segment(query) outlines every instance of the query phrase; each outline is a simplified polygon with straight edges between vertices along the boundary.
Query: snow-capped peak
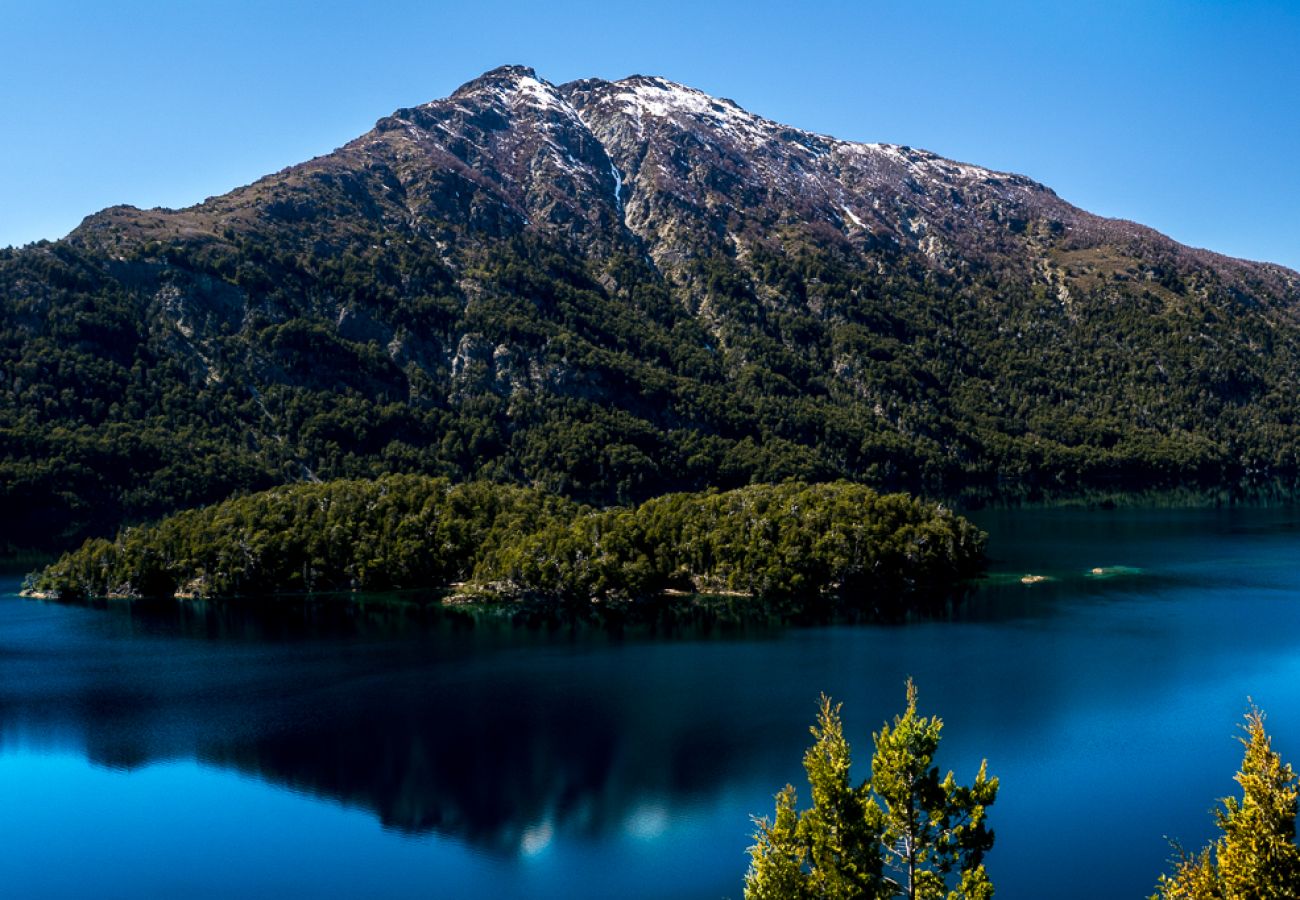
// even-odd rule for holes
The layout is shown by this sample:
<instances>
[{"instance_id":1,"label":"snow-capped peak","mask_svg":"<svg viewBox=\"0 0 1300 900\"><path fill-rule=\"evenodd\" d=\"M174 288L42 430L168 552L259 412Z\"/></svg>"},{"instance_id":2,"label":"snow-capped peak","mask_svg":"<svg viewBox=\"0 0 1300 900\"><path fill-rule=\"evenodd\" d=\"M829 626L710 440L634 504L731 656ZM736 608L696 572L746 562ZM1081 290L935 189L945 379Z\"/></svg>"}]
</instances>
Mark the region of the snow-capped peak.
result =
<instances>
[{"instance_id":1,"label":"snow-capped peak","mask_svg":"<svg viewBox=\"0 0 1300 900\"><path fill-rule=\"evenodd\" d=\"M533 68L520 65L505 65L491 70L459 87L451 96L454 99L470 94L475 94L485 91L498 91L511 88L523 79L537 80L537 74Z\"/></svg>"},{"instance_id":2,"label":"snow-capped peak","mask_svg":"<svg viewBox=\"0 0 1300 900\"><path fill-rule=\"evenodd\" d=\"M572 113L572 109L560 96L554 87L548 83L531 76L521 76L516 83L516 97L529 104L540 108Z\"/></svg>"},{"instance_id":3,"label":"snow-capped peak","mask_svg":"<svg viewBox=\"0 0 1300 900\"><path fill-rule=\"evenodd\" d=\"M537 76L535 70L526 66L510 65L494 69L458 88L452 95L452 100L464 100L472 96L488 96L511 108L523 105L572 117L576 114L553 85Z\"/></svg>"},{"instance_id":4,"label":"snow-capped peak","mask_svg":"<svg viewBox=\"0 0 1300 900\"><path fill-rule=\"evenodd\" d=\"M647 118L670 119L687 128L695 123L738 140L751 147L773 143L782 144L790 151L815 160L834 152L842 159L879 164L893 164L924 176L967 181L985 181L1000 177L996 172L980 167L945 159L932 153L892 144L846 141L785 125L748 112L733 101L714 97L702 91L657 77L636 75L607 85L602 93L605 101L624 109L644 125Z\"/></svg>"},{"instance_id":5,"label":"snow-capped peak","mask_svg":"<svg viewBox=\"0 0 1300 900\"><path fill-rule=\"evenodd\" d=\"M612 101L636 111L639 117L673 118L683 115L706 121L714 127L734 134L758 137L765 130L766 121L744 110L732 101L713 97L701 91L656 77L644 76L633 76L613 84L614 92L609 96Z\"/></svg>"},{"instance_id":6,"label":"snow-capped peak","mask_svg":"<svg viewBox=\"0 0 1300 900\"><path fill-rule=\"evenodd\" d=\"M634 105L654 115L665 116L677 111L714 118L733 119L755 119L732 101L717 99L701 91L656 77L633 76L615 84L619 90L615 97L623 102Z\"/></svg>"}]
</instances>

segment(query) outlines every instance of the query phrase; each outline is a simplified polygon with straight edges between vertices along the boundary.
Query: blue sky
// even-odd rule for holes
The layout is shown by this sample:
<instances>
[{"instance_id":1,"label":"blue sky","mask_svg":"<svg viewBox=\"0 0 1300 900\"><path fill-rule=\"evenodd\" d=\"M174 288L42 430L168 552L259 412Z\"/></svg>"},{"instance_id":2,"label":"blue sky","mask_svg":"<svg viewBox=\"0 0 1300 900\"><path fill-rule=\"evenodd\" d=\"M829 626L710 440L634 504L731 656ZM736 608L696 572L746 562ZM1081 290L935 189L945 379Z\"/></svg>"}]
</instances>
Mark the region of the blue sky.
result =
<instances>
[{"instance_id":1,"label":"blue sky","mask_svg":"<svg viewBox=\"0 0 1300 900\"><path fill-rule=\"evenodd\" d=\"M341 145L394 109L441 97L485 70L506 63L530 64L548 81L655 73L734 100L755 113L846 139L903 143L1041 180L1070 202L1101 214L1138 220L1193 246L1300 267L1300 2L1130 0L1126 2L973 2L906 0L839 2L495 2L274 2L0 0L0 246L62 236L87 214L110 204L185 206Z\"/></svg>"}]
</instances>

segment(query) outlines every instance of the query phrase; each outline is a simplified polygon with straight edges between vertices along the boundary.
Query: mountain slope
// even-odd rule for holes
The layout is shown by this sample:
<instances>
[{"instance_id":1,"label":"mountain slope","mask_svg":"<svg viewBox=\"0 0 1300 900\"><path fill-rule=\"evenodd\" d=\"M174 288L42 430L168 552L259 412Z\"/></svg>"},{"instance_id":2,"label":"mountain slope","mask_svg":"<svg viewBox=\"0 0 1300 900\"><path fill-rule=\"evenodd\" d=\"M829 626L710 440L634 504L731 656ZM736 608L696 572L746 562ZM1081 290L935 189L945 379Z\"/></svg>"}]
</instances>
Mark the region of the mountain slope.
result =
<instances>
[{"instance_id":1,"label":"mountain slope","mask_svg":"<svg viewBox=\"0 0 1300 900\"><path fill-rule=\"evenodd\" d=\"M182 211L114 207L92 216L64 240L0 253L0 488L8 517L0 541L56 544L166 511L289 480L413 471L529 482L592 502L632 502L663 491L786 478L852 477L887 486L936 487L1011 481L1076 486L1296 473L1300 275L1185 247L1138 225L1088 215L1035 182L891 144L854 144L790 128L661 78L549 84L525 67L503 67L466 84L447 99L396 112L341 149Z\"/></svg>"}]
</instances>

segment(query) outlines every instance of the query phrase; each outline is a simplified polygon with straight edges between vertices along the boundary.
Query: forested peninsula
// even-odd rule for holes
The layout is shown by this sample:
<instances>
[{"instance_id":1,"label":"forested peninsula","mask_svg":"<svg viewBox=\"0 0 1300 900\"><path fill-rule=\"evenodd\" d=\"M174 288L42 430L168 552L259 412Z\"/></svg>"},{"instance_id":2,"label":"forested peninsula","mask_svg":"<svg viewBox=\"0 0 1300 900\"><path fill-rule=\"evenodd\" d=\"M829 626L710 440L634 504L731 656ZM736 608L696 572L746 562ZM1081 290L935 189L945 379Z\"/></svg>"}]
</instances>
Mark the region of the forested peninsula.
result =
<instances>
[{"instance_id":1,"label":"forested peninsula","mask_svg":"<svg viewBox=\"0 0 1300 900\"><path fill-rule=\"evenodd\" d=\"M985 534L940 505L847 482L757 485L729 491L667 494L636 506L597 510L537 489L483 482L457 483L429 476L393 475L375 479L293 484L174 514L152 525L123 529L113 540L92 539L27 580L29 594L62 598L211 598L350 591L440 590L450 602L530 601L559 606L622 603L674 595L722 594L762 601L895 606L951 588L983 570Z\"/></svg>"}]
</instances>

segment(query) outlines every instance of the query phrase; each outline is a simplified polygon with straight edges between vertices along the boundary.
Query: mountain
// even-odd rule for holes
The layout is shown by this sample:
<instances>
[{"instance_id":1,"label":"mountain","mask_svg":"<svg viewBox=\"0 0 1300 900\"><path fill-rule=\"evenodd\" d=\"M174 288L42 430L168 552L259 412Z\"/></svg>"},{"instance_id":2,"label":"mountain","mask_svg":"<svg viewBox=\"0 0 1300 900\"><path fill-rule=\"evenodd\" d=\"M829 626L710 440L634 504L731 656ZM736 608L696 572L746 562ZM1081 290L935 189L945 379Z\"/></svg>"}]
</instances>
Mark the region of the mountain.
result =
<instances>
[{"instance_id":1,"label":"mountain","mask_svg":"<svg viewBox=\"0 0 1300 900\"><path fill-rule=\"evenodd\" d=\"M407 471L532 483L591 503L633 502L664 491L772 480L848 477L890 487L949 490L962 485L1134 485L1296 475L1300 412L1300 274L1185 247L1141 225L1089 215L1036 182L897 145L851 143L767 121L728 101L653 76L552 85L522 66L491 70L442 100L395 112L340 149L184 210L110 208L89 217L65 239L0 252L0 496L7 511L0 543L56 545L175 509L286 481Z\"/></svg>"}]
</instances>

